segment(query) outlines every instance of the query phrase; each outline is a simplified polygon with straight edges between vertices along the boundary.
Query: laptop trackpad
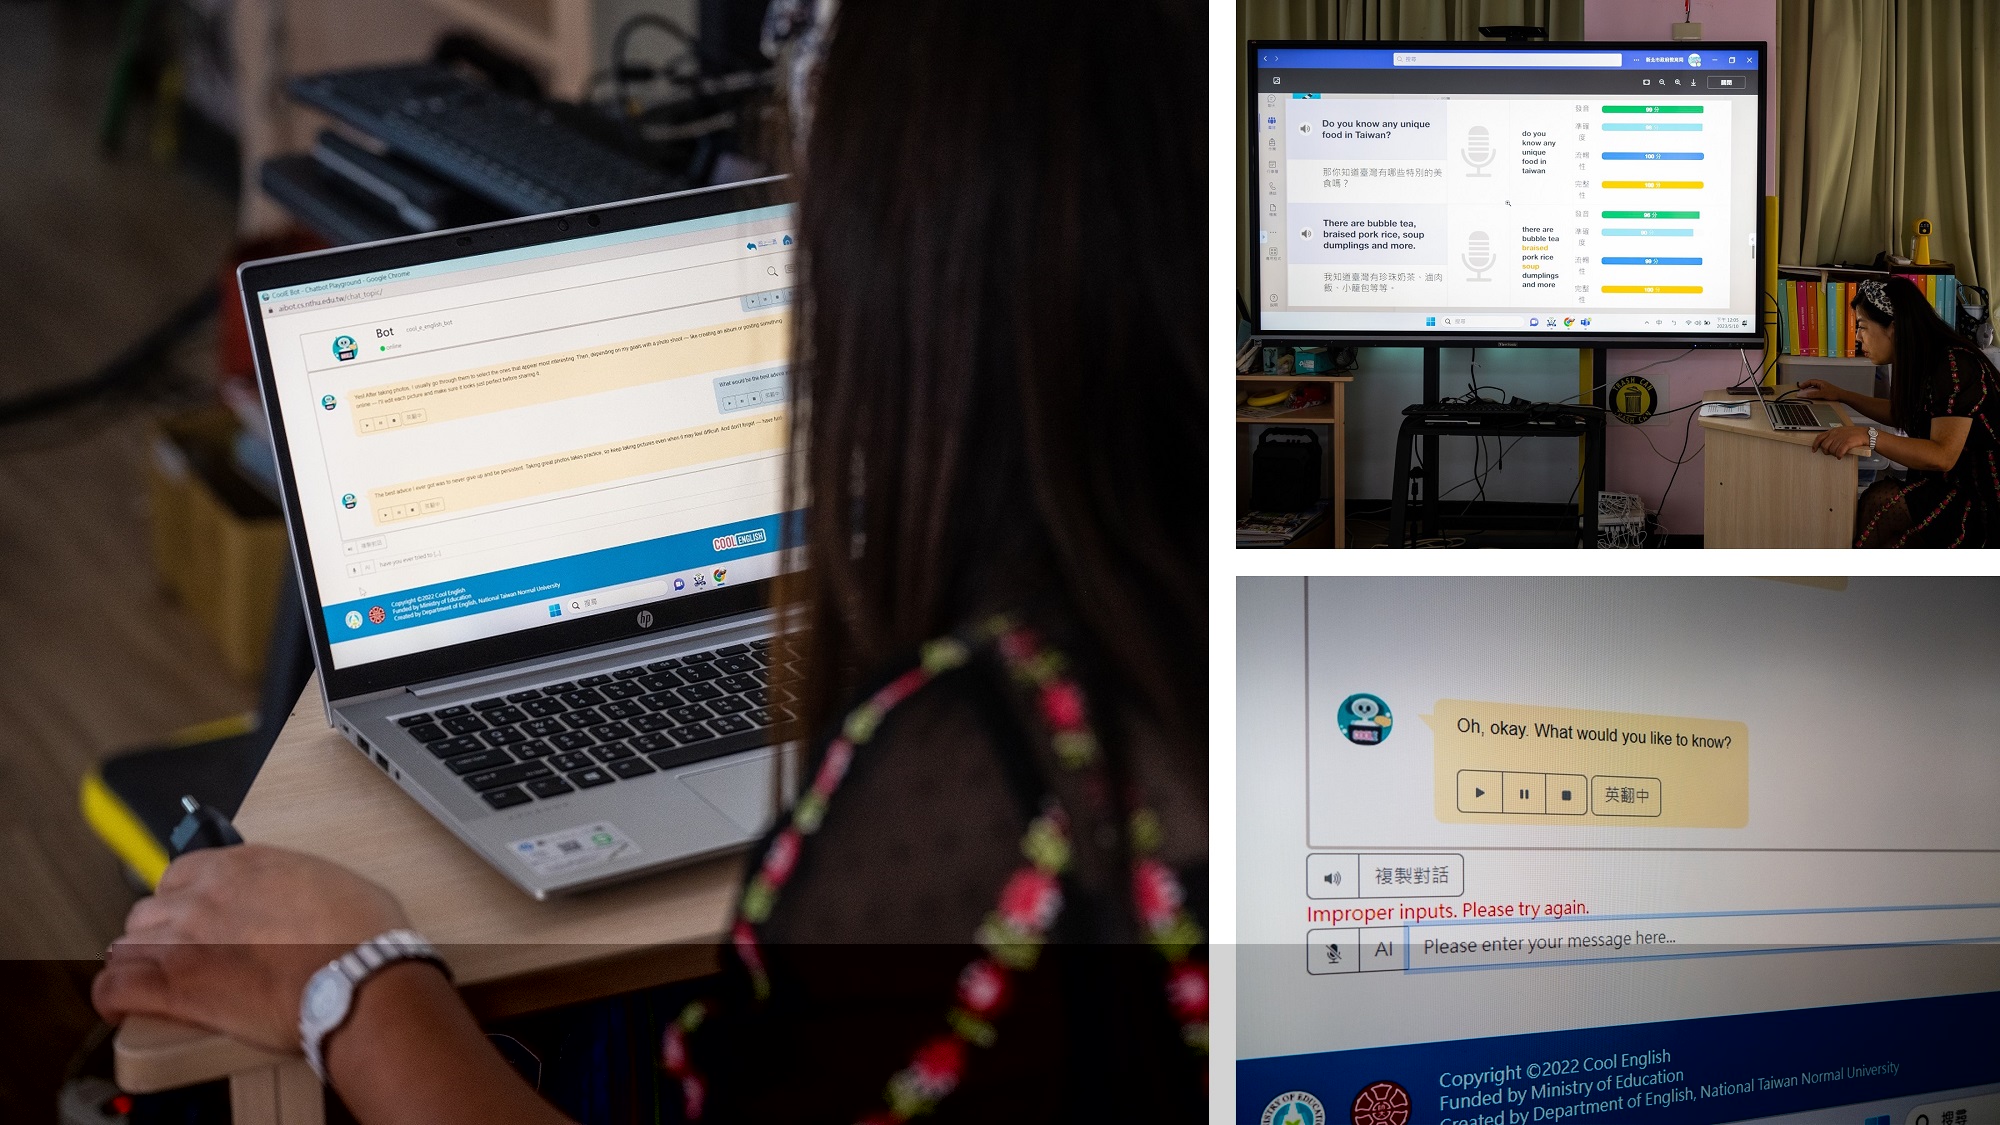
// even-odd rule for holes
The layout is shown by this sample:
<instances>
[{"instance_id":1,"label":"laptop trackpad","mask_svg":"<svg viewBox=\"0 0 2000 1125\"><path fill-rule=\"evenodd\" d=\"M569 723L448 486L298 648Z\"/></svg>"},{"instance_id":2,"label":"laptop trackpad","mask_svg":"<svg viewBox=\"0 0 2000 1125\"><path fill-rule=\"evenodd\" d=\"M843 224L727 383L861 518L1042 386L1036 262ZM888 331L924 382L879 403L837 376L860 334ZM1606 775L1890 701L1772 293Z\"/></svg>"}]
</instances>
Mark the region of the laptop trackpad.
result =
<instances>
[{"instance_id":1,"label":"laptop trackpad","mask_svg":"<svg viewBox=\"0 0 2000 1125\"><path fill-rule=\"evenodd\" d=\"M694 792L744 832L753 836L763 833L772 822L777 796L775 771L779 760L775 751L768 751L753 758L678 775Z\"/></svg>"}]
</instances>

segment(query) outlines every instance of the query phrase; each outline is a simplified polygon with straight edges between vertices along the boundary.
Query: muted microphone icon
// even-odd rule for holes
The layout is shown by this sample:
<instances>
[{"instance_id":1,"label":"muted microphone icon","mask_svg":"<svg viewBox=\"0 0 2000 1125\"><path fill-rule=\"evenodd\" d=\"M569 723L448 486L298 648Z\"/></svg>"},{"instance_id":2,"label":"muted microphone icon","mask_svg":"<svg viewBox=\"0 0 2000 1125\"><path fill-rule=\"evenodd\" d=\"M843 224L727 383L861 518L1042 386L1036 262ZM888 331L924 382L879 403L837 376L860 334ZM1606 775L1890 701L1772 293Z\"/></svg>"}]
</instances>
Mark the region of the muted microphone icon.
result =
<instances>
[{"instance_id":1,"label":"muted microphone icon","mask_svg":"<svg viewBox=\"0 0 2000 1125\"><path fill-rule=\"evenodd\" d=\"M1494 265L1496 259L1488 233L1484 231L1475 231L1468 236L1465 253L1462 257L1462 261L1474 274L1468 281L1483 282L1491 280L1482 275Z\"/></svg>"},{"instance_id":2,"label":"muted microphone icon","mask_svg":"<svg viewBox=\"0 0 2000 1125\"><path fill-rule=\"evenodd\" d=\"M1462 152L1462 158L1473 170L1466 178L1491 178L1483 169L1494 161L1498 152L1493 146L1488 128L1482 125L1473 127L1468 131L1466 145Z\"/></svg>"}]
</instances>

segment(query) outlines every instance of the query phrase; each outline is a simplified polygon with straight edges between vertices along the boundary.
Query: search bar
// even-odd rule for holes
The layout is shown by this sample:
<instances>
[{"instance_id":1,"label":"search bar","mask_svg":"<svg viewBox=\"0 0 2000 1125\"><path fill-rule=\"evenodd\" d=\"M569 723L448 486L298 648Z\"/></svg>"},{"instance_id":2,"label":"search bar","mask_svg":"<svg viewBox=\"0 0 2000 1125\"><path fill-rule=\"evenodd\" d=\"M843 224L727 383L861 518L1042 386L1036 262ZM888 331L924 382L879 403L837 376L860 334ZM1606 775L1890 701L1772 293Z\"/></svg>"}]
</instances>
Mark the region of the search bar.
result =
<instances>
[{"instance_id":1,"label":"search bar","mask_svg":"<svg viewBox=\"0 0 2000 1125\"><path fill-rule=\"evenodd\" d=\"M664 599L669 593L669 584L662 579L641 582L607 588L584 594L573 594L561 600L560 604L566 614L585 614L612 609L631 604Z\"/></svg>"},{"instance_id":2,"label":"search bar","mask_svg":"<svg viewBox=\"0 0 2000 1125\"><path fill-rule=\"evenodd\" d=\"M1398 52L1393 55L1393 65L1397 67L1502 68L1621 68L1623 56L1618 52L1531 52L1509 53L1467 52Z\"/></svg>"},{"instance_id":3,"label":"search bar","mask_svg":"<svg viewBox=\"0 0 2000 1125\"><path fill-rule=\"evenodd\" d=\"M1460 315L1437 317L1437 326L1443 328L1504 329L1522 328L1527 327L1525 317L1508 315Z\"/></svg>"}]
</instances>

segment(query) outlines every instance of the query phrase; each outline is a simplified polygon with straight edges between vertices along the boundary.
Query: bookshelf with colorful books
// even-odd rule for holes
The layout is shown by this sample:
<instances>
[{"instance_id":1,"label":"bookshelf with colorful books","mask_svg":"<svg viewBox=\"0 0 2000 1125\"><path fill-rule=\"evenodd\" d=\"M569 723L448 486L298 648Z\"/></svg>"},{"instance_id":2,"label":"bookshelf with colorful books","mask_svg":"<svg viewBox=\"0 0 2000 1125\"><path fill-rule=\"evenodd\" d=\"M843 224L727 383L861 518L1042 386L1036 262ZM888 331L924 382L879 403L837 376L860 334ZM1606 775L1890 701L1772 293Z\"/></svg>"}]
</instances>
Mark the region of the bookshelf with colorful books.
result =
<instances>
[{"instance_id":1,"label":"bookshelf with colorful books","mask_svg":"<svg viewBox=\"0 0 2000 1125\"><path fill-rule=\"evenodd\" d=\"M1894 264L1882 270L1864 268L1780 266L1777 299L1780 324L1779 345L1782 356L1823 360L1832 359L1868 362L1858 355L1852 304L1862 281L1902 275L1918 286L1948 324L1957 320L1958 283L1950 263L1935 263L1926 265Z\"/></svg>"}]
</instances>

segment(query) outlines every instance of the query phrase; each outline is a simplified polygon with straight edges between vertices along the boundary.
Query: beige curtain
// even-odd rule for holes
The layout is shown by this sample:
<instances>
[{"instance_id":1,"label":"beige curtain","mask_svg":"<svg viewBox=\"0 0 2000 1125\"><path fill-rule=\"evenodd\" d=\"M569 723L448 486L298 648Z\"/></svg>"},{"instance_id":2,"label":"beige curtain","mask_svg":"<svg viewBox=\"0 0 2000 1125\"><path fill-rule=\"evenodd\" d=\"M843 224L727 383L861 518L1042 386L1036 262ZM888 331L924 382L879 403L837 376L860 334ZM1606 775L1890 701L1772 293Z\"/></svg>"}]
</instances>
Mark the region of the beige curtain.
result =
<instances>
[{"instance_id":1,"label":"beige curtain","mask_svg":"<svg viewBox=\"0 0 2000 1125\"><path fill-rule=\"evenodd\" d=\"M2000 145L1989 133L2000 121L2000 83L1990 71L2000 56L2000 5L1988 0L1779 0L1781 263L1867 262L1884 248L1907 254L1916 219L1933 221L1932 256L1955 263L1960 279L1987 286L2000 272L2000 226L1991 197L2000 184Z\"/></svg>"},{"instance_id":2,"label":"beige curtain","mask_svg":"<svg viewBox=\"0 0 2000 1125\"><path fill-rule=\"evenodd\" d=\"M1525 25L1546 27L1551 40L1582 41L1584 33L1584 0L1236 0L1239 43L1254 39L1439 40L1478 41L1480 25ZM1248 202L1241 185L1247 183L1247 153L1236 144L1238 232L1248 230ZM1238 292L1248 292L1249 252L1243 235L1238 236ZM1238 122L1248 117L1242 50L1237 51Z\"/></svg>"}]
</instances>

